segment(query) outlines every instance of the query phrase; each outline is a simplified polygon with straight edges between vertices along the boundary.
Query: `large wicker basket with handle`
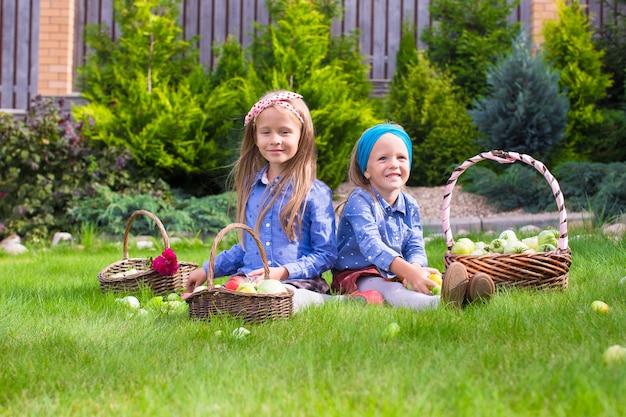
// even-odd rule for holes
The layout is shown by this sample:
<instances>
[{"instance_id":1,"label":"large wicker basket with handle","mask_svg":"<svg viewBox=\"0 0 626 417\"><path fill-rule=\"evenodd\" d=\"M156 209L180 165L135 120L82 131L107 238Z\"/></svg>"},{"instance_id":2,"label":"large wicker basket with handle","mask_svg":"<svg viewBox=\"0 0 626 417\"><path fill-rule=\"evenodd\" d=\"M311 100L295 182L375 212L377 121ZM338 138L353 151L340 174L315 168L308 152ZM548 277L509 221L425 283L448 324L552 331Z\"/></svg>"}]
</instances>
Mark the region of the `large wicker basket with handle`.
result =
<instances>
[{"instance_id":1,"label":"large wicker basket with handle","mask_svg":"<svg viewBox=\"0 0 626 417\"><path fill-rule=\"evenodd\" d=\"M152 268L152 258L130 258L128 248L129 235L133 221L140 215L147 216L155 222L161 234L165 249L170 247L167 233L161 221L151 212L144 210L136 210L128 219L125 231L123 245L123 259L106 267L97 275L102 291L127 292L133 292L144 286L149 286L155 295L166 295L173 292L180 292L184 291L187 280L191 271L198 267L197 263L178 261L178 268L175 274L169 275L163 275ZM135 272L129 275L126 273L130 270Z\"/></svg>"},{"instance_id":2,"label":"large wicker basket with handle","mask_svg":"<svg viewBox=\"0 0 626 417\"><path fill-rule=\"evenodd\" d=\"M496 285L519 287L547 289L565 289L568 285L569 270L572 260L571 251L568 245L567 216L563 197L557 180L542 163L527 155L519 153L493 150L468 159L455 169L448 181L445 189L442 210L442 227L446 238L448 250L444 256L444 263L447 268L452 262L459 262L464 264L470 276L477 272L484 272L490 275ZM512 163L519 161L532 166L543 175L550 186L559 210L560 234L557 248L549 252L519 253L509 254L464 255L452 254L451 249L454 244L450 223L450 204L453 190L458 178L467 168L485 159L489 159L501 163Z\"/></svg>"},{"instance_id":3,"label":"large wicker basket with handle","mask_svg":"<svg viewBox=\"0 0 626 417\"><path fill-rule=\"evenodd\" d=\"M190 317L210 321L213 316L228 315L242 319L247 322L261 322L272 319L289 318L293 310L293 292L289 288L286 292L270 294L250 293L231 290L221 286L214 286L214 279L215 257L219 243L228 232L234 229L241 229L250 234L257 245L260 252L264 268L264 278L269 279L269 269L265 251L254 230L244 224L238 223L233 223L221 230L217 235L212 246L209 259L207 283L207 288L193 293L185 300L189 305L189 311Z\"/></svg>"}]
</instances>

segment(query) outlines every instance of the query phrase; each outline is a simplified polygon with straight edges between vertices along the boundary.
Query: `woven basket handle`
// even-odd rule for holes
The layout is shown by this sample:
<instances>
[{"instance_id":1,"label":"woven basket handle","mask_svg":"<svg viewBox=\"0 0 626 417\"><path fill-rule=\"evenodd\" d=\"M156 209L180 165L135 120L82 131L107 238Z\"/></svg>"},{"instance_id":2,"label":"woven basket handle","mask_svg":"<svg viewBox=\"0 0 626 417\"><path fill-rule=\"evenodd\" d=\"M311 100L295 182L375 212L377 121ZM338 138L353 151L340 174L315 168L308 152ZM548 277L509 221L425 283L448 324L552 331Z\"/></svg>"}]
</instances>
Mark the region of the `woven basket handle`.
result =
<instances>
[{"instance_id":1,"label":"woven basket handle","mask_svg":"<svg viewBox=\"0 0 626 417\"><path fill-rule=\"evenodd\" d=\"M124 258L125 260L129 259L128 244L128 240L131 226L135 218L140 215L144 215L150 218L155 222L158 227L164 242L164 248L166 249L170 247L169 243L169 239L165 229L161 221L152 213L145 210L137 210L131 214L127 222L124 237L123 248Z\"/></svg>"},{"instance_id":2,"label":"woven basket handle","mask_svg":"<svg viewBox=\"0 0 626 417\"><path fill-rule=\"evenodd\" d=\"M251 235L255 242L259 250L264 268L264 279L270 279L270 273L266 253L259 239L253 229L246 225L241 223L232 223L221 230L216 236L211 249L209 261L207 277L208 286L213 288L213 278L215 266L215 260L218 244L228 232L234 229L241 229Z\"/></svg>"},{"instance_id":3,"label":"woven basket handle","mask_svg":"<svg viewBox=\"0 0 626 417\"><path fill-rule=\"evenodd\" d=\"M488 152L484 152L465 161L454 170L446 185L442 207L442 227L446 238L448 250L453 246L454 242L450 225L450 205L452 196L452 192L459 176L469 167L483 160L488 159L501 163L512 163L520 161L533 167L543 175L550 186L556 201L559 212L560 228L560 236L558 240L558 249L563 250L568 249L567 216L563 196L557 180L545 166L542 162L536 160L529 155L498 150L493 150Z\"/></svg>"}]
</instances>

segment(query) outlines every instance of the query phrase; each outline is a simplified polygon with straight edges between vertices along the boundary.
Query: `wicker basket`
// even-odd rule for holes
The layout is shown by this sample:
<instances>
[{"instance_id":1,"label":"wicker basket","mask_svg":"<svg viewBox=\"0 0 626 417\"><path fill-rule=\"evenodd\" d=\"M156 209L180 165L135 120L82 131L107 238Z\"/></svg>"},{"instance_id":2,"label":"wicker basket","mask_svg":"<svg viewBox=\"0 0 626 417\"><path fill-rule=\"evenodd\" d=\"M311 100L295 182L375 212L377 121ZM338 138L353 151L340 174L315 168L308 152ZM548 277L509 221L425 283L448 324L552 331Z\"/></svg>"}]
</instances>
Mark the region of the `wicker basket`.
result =
<instances>
[{"instance_id":1,"label":"wicker basket","mask_svg":"<svg viewBox=\"0 0 626 417\"><path fill-rule=\"evenodd\" d=\"M151 258L129 258L128 247L128 239L131 226L135 218L140 215L144 215L152 219L158 227L164 242L165 249L169 248L169 239L162 223L153 213L143 210L136 210L128 220L124 236L123 249L124 258L108 266L97 275L102 291L127 292L133 292L144 286L149 286L155 295L166 295L170 293L184 291L186 282L190 272L198 267L197 263L178 261L178 271L172 275L162 275L151 268ZM137 269L137 273L121 277L114 277L118 273L126 271L132 268Z\"/></svg>"},{"instance_id":2,"label":"wicker basket","mask_svg":"<svg viewBox=\"0 0 626 417\"><path fill-rule=\"evenodd\" d=\"M213 316L228 315L240 318L247 322L261 322L271 319L289 318L293 310L293 291L289 289L283 293L269 294L247 293L230 290L223 287L215 287L213 283L214 276L214 266L217 247L222 238L230 231L234 229L242 229L253 237L259 249L265 270L264 274L266 279L269 277L269 269L265 251L254 231L245 224L233 223L221 230L216 237L212 246L210 254L208 270L207 288L194 293L186 299L189 306L190 317L210 321Z\"/></svg>"},{"instance_id":3,"label":"wicker basket","mask_svg":"<svg viewBox=\"0 0 626 417\"><path fill-rule=\"evenodd\" d=\"M545 289L566 289L568 285L569 270L572 260L571 251L568 245L567 218L564 199L557 181L544 164L527 155L514 152L495 151L485 152L466 160L463 164L456 168L447 183L445 190L442 211L442 226L446 238L448 250L444 256L444 264L447 268L452 262L459 262L465 265L470 276L477 272L484 272L489 274L496 285L518 287ZM560 224L560 235L557 249L549 252L543 252L515 254L457 255L450 253L454 241L450 225L450 203L453 189L459 176L469 167L486 158L501 163L512 163L520 161L533 167L543 174L545 178L550 185L558 207Z\"/></svg>"}]
</instances>

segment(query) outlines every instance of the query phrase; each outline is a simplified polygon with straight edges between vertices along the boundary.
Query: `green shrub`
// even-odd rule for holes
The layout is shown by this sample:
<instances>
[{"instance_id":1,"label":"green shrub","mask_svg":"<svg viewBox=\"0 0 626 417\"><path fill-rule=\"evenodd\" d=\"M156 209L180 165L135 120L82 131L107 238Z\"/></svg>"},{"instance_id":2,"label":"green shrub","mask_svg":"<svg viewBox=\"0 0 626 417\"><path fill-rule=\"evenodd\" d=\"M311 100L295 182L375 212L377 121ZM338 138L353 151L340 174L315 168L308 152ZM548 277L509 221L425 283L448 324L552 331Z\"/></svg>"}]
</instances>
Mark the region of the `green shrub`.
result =
<instances>
[{"instance_id":1,"label":"green shrub","mask_svg":"<svg viewBox=\"0 0 626 417\"><path fill-rule=\"evenodd\" d=\"M182 186L199 193L209 189L221 191L229 168L223 163L230 160L233 152L232 141L225 139L225 133L234 126L228 124L237 114L225 118L223 112L242 102L238 88L226 94L223 87L214 92L213 88L219 81L206 74L199 62L197 50L194 46L195 38L187 41L181 39L182 29L178 24L180 0L151 0L143 2L128 0L115 0L114 4L120 36L113 42L106 27L91 27L86 35L87 45L94 51L80 70L83 96L88 100L88 104L74 108L74 115L79 120L93 122L93 126L83 133L92 141L129 149L143 174L162 177L173 186Z\"/></svg>"},{"instance_id":2,"label":"green shrub","mask_svg":"<svg viewBox=\"0 0 626 417\"><path fill-rule=\"evenodd\" d=\"M601 0L600 2L606 14L604 15L602 30L597 33L593 40L598 48L604 52L603 59L603 69L610 76L613 81L612 85L607 90L607 94L601 101L601 105L613 109L618 109L623 107L626 102L625 88L626 84L626 0Z\"/></svg>"},{"instance_id":3,"label":"green shrub","mask_svg":"<svg viewBox=\"0 0 626 417\"><path fill-rule=\"evenodd\" d=\"M70 212L71 216L77 223L94 225L102 233L110 236L123 237L128 220L133 212L140 209L146 210L156 215L162 222L169 236L184 233L205 236L216 233L234 220L233 216L229 214L229 208L234 207L234 194L226 193L200 198L192 197L180 192L174 191L171 199L167 200L151 194L123 195L113 192L107 187L99 187L94 196L78 200ZM132 228L133 235L146 234L153 234L156 229L155 223L147 217L139 216L133 221Z\"/></svg>"},{"instance_id":4,"label":"green shrub","mask_svg":"<svg viewBox=\"0 0 626 417\"><path fill-rule=\"evenodd\" d=\"M626 111L622 110L608 109L598 109L602 117L602 122L584 130L585 144L586 148L590 150L589 158L591 161L605 163L626 161Z\"/></svg>"},{"instance_id":5,"label":"green shrub","mask_svg":"<svg viewBox=\"0 0 626 417\"><path fill-rule=\"evenodd\" d=\"M558 179L569 209L576 211L589 210L593 211L598 221L602 223L611 220L626 211L626 163L609 163L568 162L557 165L553 173Z\"/></svg>"},{"instance_id":6,"label":"green shrub","mask_svg":"<svg viewBox=\"0 0 626 417\"><path fill-rule=\"evenodd\" d=\"M463 190L485 196L501 211L508 211L523 208L526 212L536 213L546 211L558 211L550 186L542 175L532 167L520 162L516 162L497 173L489 167L475 166L463 173Z\"/></svg>"},{"instance_id":7,"label":"green shrub","mask_svg":"<svg viewBox=\"0 0 626 417\"><path fill-rule=\"evenodd\" d=\"M448 0L432 0L429 7L432 24L423 31L421 40L427 45L427 53L431 63L441 69L448 69L454 78L456 85L460 87L466 99L480 97L486 89L485 76L489 65L495 63L497 57L510 49L511 41L520 29L519 23L509 24L508 18L520 1L496 0L468 0L464 1Z\"/></svg>"},{"instance_id":8,"label":"green shrub","mask_svg":"<svg viewBox=\"0 0 626 417\"><path fill-rule=\"evenodd\" d=\"M380 121L373 116L373 105L368 96L371 86L366 77L367 68L358 52L356 36L337 38L330 35L331 18L337 14L336 6L326 2L312 2L304 0L277 0L268 2L272 24L258 27L259 35L251 50L253 64L262 83L269 90L284 88L300 93L311 110L318 152L318 177L333 189L346 179L349 157L355 142L365 129Z\"/></svg>"},{"instance_id":9,"label":"green shrub","mask_svg":"<svg viewBox=\"0 0 626 417\"><path fill-rule=\"evenodd\" d=\"M584 9L578 0L567 3L563 0L558 1L558 20L545 22L543 30L545 51L547 61L561 73L560 83L562 88L566 91L570 100L570 109L568 113L568 123L566 131L566 145L561 153L561 160L574 159L589 159L594 149L590 146L584 133L596 128L603 121L602 116L595 105L606 96L606 90L612 83L609 75L603 73L602 68L603 51L597 49L592 41L593 31Z\"/></svg>"},{"instance_id":10,"label":"green shrub","mask_svg":"<svg viewBox=\"0 0 626 417\"><path fill-rule=\"evenodd\" d=\"M484 137L478 141L488 149L498 149L529 154L545 162L547 156L560 142L565 130L569 105L567 97L559 88L559 74L548 67L540 55L532 55L527 37L521 32L513 43L512 52L508 55L501 58L497 65L492 68L487 75L488 90L487 95L474 101L474 108L468 112Z\"/></svg>"},{"instance_id":11,"label":"green shrub","mask_svg":"<svg viewBox=\"0 0 626 417\"><path fill-rule=\"evenodd\" d=\"M465 159L474 155L480 150L474 143L477 134L464 105L449 75L432 67L424 54L420 53L416 65L407 68L406 74L399 73L392 81L388 97L387 112L388 119L403 126L413 141L413 167L409 185L430 186L443 185L448 178L450 170Z\"/></svg>"},{"instance_id":12,"label":"green shrub","mask_svg":"<svg viewBox=\"0 0 626 417\"><path fill-rule=\"evenodd\" d=\"M106 186L119 193L148 193L167 199L168 186L161 181L139 176L134 168L132 157L126 152L116 147L89 146L82 135L82 125L74 123L68 113L61 111L62 100L57 107L53 100L37 97L31 104L27 117L22 121L6 115L0 115L0 196L0 222L4 222L4 234L15 233L27 239L42 239L57 231L69 231L74 225L74 219L67 215L68 211L77 201L93 195L99 186Z\"/></svg>"}]
</instances>

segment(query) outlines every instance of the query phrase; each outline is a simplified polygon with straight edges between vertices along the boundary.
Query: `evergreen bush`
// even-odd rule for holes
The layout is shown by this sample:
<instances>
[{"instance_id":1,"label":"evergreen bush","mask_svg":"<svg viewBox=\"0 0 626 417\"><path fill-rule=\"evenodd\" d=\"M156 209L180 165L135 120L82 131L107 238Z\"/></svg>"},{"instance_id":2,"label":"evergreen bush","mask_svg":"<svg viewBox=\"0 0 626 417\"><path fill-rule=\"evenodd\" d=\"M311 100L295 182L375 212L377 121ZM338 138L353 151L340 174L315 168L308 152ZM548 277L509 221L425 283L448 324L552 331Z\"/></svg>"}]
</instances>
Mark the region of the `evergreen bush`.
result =
<instances>
[{"instance_id":1,"label":"evergreen bush","mask_svg":"<svg viewBox=\"0 0 626 417\"><path fill-rule=\"evenodd\" d=\"M359 54L355 36L333 37L330 33L331 18L337 15L338 11L336 2L313 2L305 0L274 0L267 3L272 25L257 27L259 35L250 52L256 72L267 90L290 89L302 94L311 112L315 129L318 154L318 177L333 189L346 179L349 157L355 143L364 130L381 121L374 116L372 101L368 97L371 87L366 75L368 68Z\"/></svg>"},{"instance_id":2,"label":"evergreen bush","mask_svg":"<svg viewBox=\"0 0 626 417\"><path fill-rule=\"evenodd\" d=\"M445 72L437 70L431 66L426 56L415 49L416 65L406 65L406 71L399 71L392 80L387 103L387 118L403 126L413 141L413 167L409 184L413 186L435 186L445 184L451 169L467 158L475 155L480 150L475 144L477 133L455 86L450 76Z\"/></svg>"},{"instance_id":3,"label":"evergreen bush","mask_svg":"<svg viewBox=\"0 0 626 417\"><path fill-rule=\"evenodd\" d=\"M454 78L455 84L461 88L466 100L480 97L486 90L485 77L488 66L496 62L497 57L509 50L512 40L520 30L519 23L509 23L508 18L520 1L498 0L468 0L464 1L448 0L431 0L429 8L432 24L422 32L422 40L427 46L427 53L431 63L441 69L448 69Z\"/></svg>"},{"instance_id":4,"label":"evergreen bush","mask_svg":"<svg viewBox=\"0 0 626 417\"><path fill-rule=\"evenodd\" d=\"M198 52L194 45L195 39L181 40L182 30L178 23L180 0L149 0L141 2L130 0L113 0L120 36L113 42L106 27L91 26L86 35L87 45L93 50L80 70L82 93L89 103L75 108L73 112L77 120L93 122L93 126L83 132L91 141L129 149L144 175L163 177L172 186L186 186L191 191L201 192L209 189L221 191L229 168L223 164L234 151L231 142L218 135L228 130L229 118L223 118L222 105L229 110L237 103L238 91L226 92L220 89L213 95L209 86L212 80L199 63Z\"/></svg>"},{"instance_id":5,"label":"evergreen bush","mask_svg":"<svg viewBox=\"0 0 626 417\"><path fill-rule=\"evenodd\" d=\"M598 49L604 51L603 60L603 69L610 76L613 81L612 85L607 90L606 97L602 99L600 105L612 109L621 109L626 103L625 86L626 88L626 0L601 0L600 2L606 14L602 22L603 24L601 29L593 39Z\"/></svg>"},{"instance_id":6,"label":"evergreen bush","mask_svg":"<svg viewBox=\"0 0 626 417\"><path fill-rule=\"evenodd\" d=\"M14 233L29 240L43 239L57 231L67 231L75 227L74 218L67 213L79 200L95 195L97 187L106 186L122 195L143 193L167 200L169 188L160 180L138 175L130 154L119 147L89 146L82 135L83 126L74 122L69 113L62 111L63 101L59 100L58 105L51 99L44 99L39 95L31 104L27 116L23 121L8 115L0 115L0 221L5 225L0 235Z\"/></svg>"},{"instance_id":7,"label":"evergreen bush","mask_svg":"<svg viewBox=\"0 0 626 417\"><path fill-rule=\"evenodd\" d=\"M474 101L474 107L469 113L482 135L478 142L488 149L500 149L528 154L546 163L546 157L559 145L565 130L569 105L567 97L559 88L559 73L551 69L543 60L541 55L532 55L529 41L524 34L520 33L513 43L512 51L509 55L501 57L497 65L490 69L487 75L487 95Z\"/></svg>"},{"instance_id":8,"label":"evergreen bush","mask_svg":"<svg viewBox=\"0 0 626 417\"><path fill-rule=\"evenodd\" d=\"M559 0L557 4L558 19L554 21L547 21L543 28L544 42L543 46L546 52L546 58L550 65L560 71L560 85L567 92L570 102L566 132L566 142L560 154L560 160L577 159L590 159L594 146L587 141L585 133L596 128L603 121L602 114L597 108L597 103L606 96L607 88L611 86L611 80L609 75L603 73L602 68L603 51L597 49L592 41L593 31L584 9L579 0L568 2L564 0Z\"/></svg>"}]
</instances>

